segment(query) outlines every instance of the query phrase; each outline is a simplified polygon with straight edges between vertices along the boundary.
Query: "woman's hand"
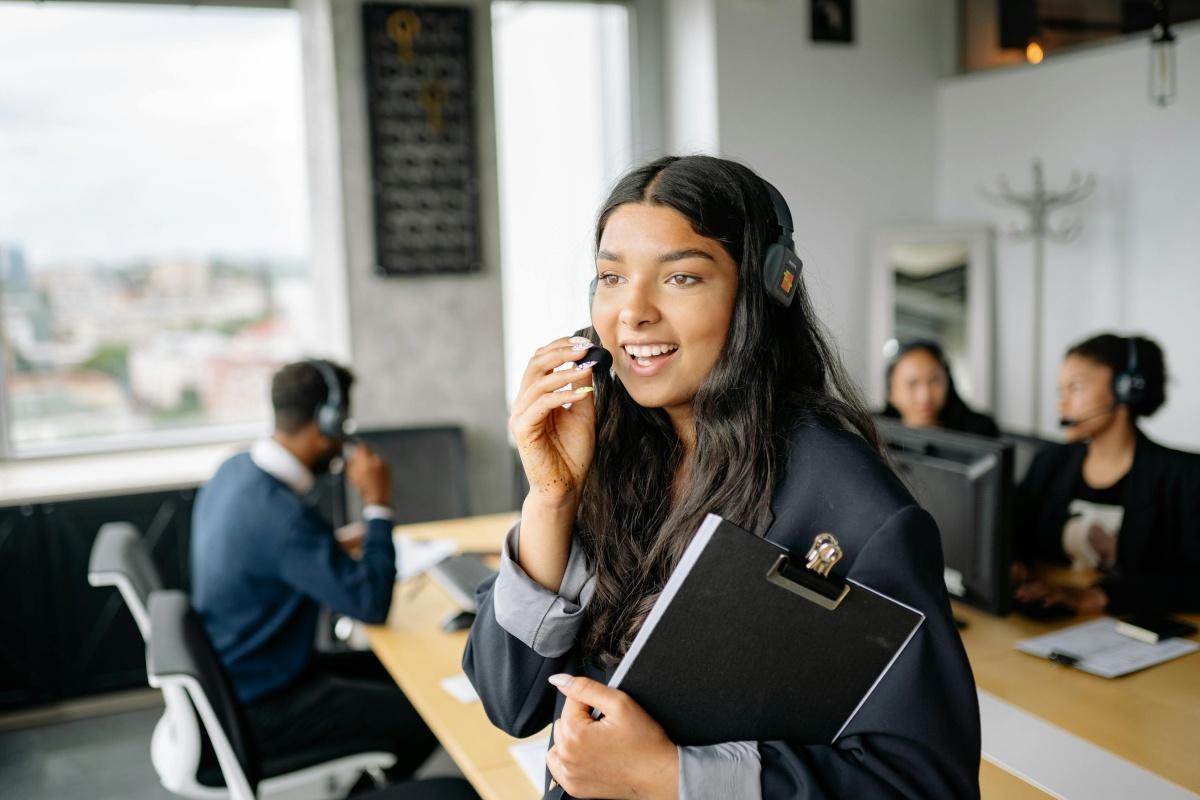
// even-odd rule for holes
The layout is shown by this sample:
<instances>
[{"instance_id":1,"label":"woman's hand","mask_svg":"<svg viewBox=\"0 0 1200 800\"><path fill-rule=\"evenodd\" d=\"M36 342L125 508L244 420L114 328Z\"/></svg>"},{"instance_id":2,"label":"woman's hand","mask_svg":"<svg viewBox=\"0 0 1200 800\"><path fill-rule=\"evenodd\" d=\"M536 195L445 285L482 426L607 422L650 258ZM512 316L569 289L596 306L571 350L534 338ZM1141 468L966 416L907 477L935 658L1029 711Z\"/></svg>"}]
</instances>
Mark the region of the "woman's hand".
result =
<instances>
[{"instance_id":1,"label":"woman's hand","mask_svg":"<svg viewBox=\"0 0 1200 800\"><path fill-rule=\"evenodd\" d=\"M556 507L570 506L572 511L578 500L580 488L591 464L595 443L595 408L592 399L591 365L578 364L568 370L554 371L565 363L579 361L592 343L583 337L559 338L539 349L530 360L510 416L509 427L529 483L531 499ZM558 391L569 384L574 388L566 391Z\"/></svg>"},{"instance_id":2,"label":"woman's hand","mask_svg":"<svg viewBox=\"0 0 1200 800\"><path fill-rule=\"evenodd\" d=\"M669 740L661 726L625 693L587 678L559 674L549 679L567 698L560 717L553 726L554 744L547 753L546 762L552 779L575 798L610 798L614 800L641 800L645 798L676 798L678 794L678 756L676 746ZM590 715L594 707L604 715L598 721Z\"/></svg>"}]
</instances>

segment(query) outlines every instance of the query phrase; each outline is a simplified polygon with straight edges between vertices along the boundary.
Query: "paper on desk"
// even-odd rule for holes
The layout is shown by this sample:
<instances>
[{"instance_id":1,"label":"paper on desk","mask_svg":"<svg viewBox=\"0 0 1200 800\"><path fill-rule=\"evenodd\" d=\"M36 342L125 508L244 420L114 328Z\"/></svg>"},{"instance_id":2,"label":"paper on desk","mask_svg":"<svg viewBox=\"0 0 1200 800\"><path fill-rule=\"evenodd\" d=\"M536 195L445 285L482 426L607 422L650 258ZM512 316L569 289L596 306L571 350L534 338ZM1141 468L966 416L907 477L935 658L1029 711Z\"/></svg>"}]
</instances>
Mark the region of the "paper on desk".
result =
<instances>
[{"instance_id":1,"label":"paper on desk","mask_svg":"<svg viewBox=\"0 0 1200 800\"><path fill-rule=\"evenodd\" d=\"M550 741L549 737L545 737L520 743L510 747L509 751L538 793L544 792L545 757L548 750Z\"/></svg>"},{"instance_id":2,"label":"paper on desk","mask_svg":"<svg viewBox=\"0 0 1200 800\"><path fill-rule=\"evenodd\" d=\"M465 674L460 674L446 678L440 681L441 687L461 703L477 702L479 698L474 688Z\"/></svg>"},{"instance_id":3,"label":"paper on desk","mask_svg":"<svg viewBox=\"0 0 1200 800\"><path fill-rule=\"evenodd\" d=\"M407 580L423 573L430 567L438 563L456 552L458 544L452 539L417 540L405 535L400 534L394 536L396 559L397 580L402 581Z\"/></svg>"},{"instance_id":4,"label":"paper on desk","mask_svg":"<svg viewBox=\"0 0 1200 800\"><path fill-rule=\"evenodd\" d=\"M1113 678L1133 672L1200 650L1200 643L1180 638L1169 639L1155 644L1144 643L1118 633L1115 629L1116 620L1110 616L1017 642L1016 647L1023 652L1047 659L1053 651L1081 658L1074 667L1101 677Z\"/></svg>"}]
</instances>

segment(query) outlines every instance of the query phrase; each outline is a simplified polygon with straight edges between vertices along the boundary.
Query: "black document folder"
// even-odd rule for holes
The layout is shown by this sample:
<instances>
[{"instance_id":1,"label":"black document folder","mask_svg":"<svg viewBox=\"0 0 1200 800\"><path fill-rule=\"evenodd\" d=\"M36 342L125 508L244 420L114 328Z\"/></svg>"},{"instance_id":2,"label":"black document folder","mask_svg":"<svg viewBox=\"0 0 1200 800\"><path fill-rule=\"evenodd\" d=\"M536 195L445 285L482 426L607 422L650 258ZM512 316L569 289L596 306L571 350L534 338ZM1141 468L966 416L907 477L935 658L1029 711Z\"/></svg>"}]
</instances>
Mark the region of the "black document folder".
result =
<instances>
[{"instance_id":1,"label":"black document folder","mask_svg":"<svg viewBox=\"0 0 1200 800\"><path fill-rule=\"evenodd\" d=\"M661 724L675 744L698 745L747 740L785 740L794 744L830 744L839 736L923 622L924 614L856 582L822 573L817 544L808 554L793 554L710 513L699 529L608 685L625 691ZM833 561L841 557L835 539L822 535L836 550Z\"/></svg>"}]
</instances>

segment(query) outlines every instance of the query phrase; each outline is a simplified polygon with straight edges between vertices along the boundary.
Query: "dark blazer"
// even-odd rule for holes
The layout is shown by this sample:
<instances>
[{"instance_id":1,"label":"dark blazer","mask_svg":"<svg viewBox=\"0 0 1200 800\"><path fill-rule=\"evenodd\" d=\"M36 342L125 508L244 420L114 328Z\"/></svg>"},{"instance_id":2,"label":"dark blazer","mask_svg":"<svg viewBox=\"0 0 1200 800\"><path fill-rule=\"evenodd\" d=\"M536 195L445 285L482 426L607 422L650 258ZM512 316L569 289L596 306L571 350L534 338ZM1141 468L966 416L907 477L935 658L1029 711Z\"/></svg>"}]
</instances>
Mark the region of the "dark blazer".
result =
<instances>
[{"instance_id":1,"label":"dark blazer","mask_svg":"<svg viewBox=\"0 0 1200 800\"><path fill-rule=\"evenodd\" d=\"M1108 610L1116 614L1130 610L1200 612L1200 456L1170 449L1154 442L1138 431L1133 464L1127 476L1124 519L1118 535L1116 567L1100 584L1109 597ZM1014 551L1019 560L1065 562L1067 558L1062 547L1062 530L1068 518L1068 509L1087 450L1086 442L1048 447L1036 456L1017 493Z\"/></svg>"},{"instance_id":2,"label":"dark blazer","mask_svg":"<svg viewBox=\"0 0 1200 800\"><path fill-rule=\"evenodd\" d=\"M806 552L816 534L826 531L836 534L846 554L835 570L925 612L927 620L834 745L794 745L781 741L760 742L763 798L910 798L958 800L979 797L980 722L973 677L951 615L943 580L943 562L937 525L861 438L814 423L804 423L790 435L785 469L772 498L772 518L764 536L794 552ZM606 682L609 676L583 660L577 646L561 657L545 659L501 628L494 617L491 579L478 589L479 610L462 662L492 722L514 736L530 736L551 722L561 711L562 697L546 680L556 672L580 673Z\"/></svg>"}]
</instances>

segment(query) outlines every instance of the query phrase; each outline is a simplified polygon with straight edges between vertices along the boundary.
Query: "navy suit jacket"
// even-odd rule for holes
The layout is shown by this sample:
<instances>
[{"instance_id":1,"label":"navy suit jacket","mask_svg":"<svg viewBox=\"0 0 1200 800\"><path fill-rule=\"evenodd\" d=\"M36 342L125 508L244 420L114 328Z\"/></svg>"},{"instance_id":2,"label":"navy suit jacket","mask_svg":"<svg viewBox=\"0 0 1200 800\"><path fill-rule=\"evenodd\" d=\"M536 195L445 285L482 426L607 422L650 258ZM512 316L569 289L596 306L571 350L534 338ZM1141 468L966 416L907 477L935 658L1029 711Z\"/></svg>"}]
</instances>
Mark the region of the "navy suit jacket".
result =
<instances>
[{"instance_id":1,"label":"navy suit jacket","mask_svg":"<svg viewBox=\"0 0 1200 800\"><path fill-rule=\"evenodd\" d=\"M796 552L805 553L818 532L835 533L845 554L836 571L922 611L927 619L839 739L832 745L802 745L779 741L759 742L763 798L911 798L957 800L979 797L980 728L977 695L970 668L953 620L944 586L942 553L937 526L877 455L859 437L809 421L798 426L789 437L785 467L774 492L766 538ZM582 674L607 682L608 676L582 658L577 646L563 656L548 659L539 655L496 623L489 579L478 589L479 613L470 635L463 663L493 723L515 736L528 736L543 728L560 714L563 697L546 682L549 675L559 672Z\"/></svg>"}]
</instances>

